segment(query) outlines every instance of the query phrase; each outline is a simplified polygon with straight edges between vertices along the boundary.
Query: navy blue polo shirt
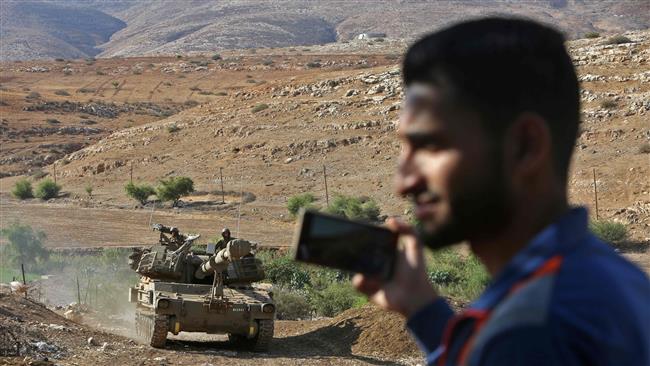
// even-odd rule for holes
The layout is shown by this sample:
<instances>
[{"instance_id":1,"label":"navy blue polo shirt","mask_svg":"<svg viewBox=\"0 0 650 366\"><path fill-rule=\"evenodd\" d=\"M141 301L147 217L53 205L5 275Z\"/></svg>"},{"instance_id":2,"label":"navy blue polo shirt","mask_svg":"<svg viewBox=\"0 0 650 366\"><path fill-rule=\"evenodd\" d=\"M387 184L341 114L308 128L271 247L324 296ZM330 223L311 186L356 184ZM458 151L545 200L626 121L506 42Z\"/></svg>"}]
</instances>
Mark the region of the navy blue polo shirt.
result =
<instances>
[{"instance_id":1,"label":"navy blue polo shirt","mask_svg":"<svg viewBox=\"0 0 650 366\"><path fill-rule=\"evenodd\" d=\"M585 365L650 366L650 282L647 275L589 232L587 211L583 208L573 208L531 240L507 265L495 278L480 297L469 307L469 312L487 312L490 316L478 329L473 321L458 324L445 347L442 343L443 334L454 314L444 299L439 298L416 313L407 321L407 326L426 355L428 364L439 364L441 356L445 364L456 365L463 347L468 347L463 363L471 366L544 365ZM530 281L534 273L555 257L562 260L556 272Z\"/></svg>"}]
</instances>

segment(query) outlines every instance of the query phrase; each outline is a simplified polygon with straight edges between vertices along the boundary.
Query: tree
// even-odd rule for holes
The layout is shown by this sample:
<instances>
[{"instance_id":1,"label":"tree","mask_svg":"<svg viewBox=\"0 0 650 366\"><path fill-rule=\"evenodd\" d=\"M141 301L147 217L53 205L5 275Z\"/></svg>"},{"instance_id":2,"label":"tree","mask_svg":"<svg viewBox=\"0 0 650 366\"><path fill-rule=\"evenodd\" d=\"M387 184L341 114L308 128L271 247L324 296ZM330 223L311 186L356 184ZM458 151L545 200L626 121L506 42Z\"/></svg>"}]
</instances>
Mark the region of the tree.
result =
<instances>
[{"instance_id":1,"label":"tree","mask_svg":"<svg viewBox=\"0 0 650 366\"><path fill-rule=\"evenodd\" d=\"M290 197L287 201L287 208L290 214L295 217L297 215L301 208L309 209L310 208L315 208L314 203L316 199L314 195L310 193L303 193L305 194L300 194Z\"/></svg>"},{"instance_id":2,"label":"tree","mask_svg":"<svg viewBox=\"0 0 650 366\"><path fill-rule=\"evenodd\" d=\"M61 190L61 186L56 183L50 179L45 179L39 183L36 189L35 196L44 200L50 199L51 198L55 198Z\"/></svg>"},{"instance_id":3,"label":"tree","mask_svg":"<svg viewBox=\"0 0 650 366\"><path fill-rule=\"evenodd\" d=\"M159 199L163 201L172 201L172 207L176 207L181 197L186 195L194 191L193 181L188 177L176 176L178 177L172 177L166 180L161 180L159 185L157 188L156 193Z\"/></svg>"},{"instance_id":4,"label":"tree","mask_svg":"<svg viewBox=\"0 0 650 366\"><path fill-rule=\"evenodd\" d=\"M372 198L366 197L354 197L337 194L330 205L326 210L328 213L348 218L349 219L369 221L377 221L380 214L380 209L376 202Z\"/></svg>"},{"instance_id":5,"label":"tree","mask_svg":"<svg viewBox=\"0 0 650 366\"><path fill-rule=\"evenodd\" d=\"M19 180L15 184L14 188L12 191L12 195L17 198L22 199L33 198L32 184L26 179L24 178Z\"/></svg>"},{"instance_id":6,"label":"tree","mask_svg":"<svg viewBox=\"0 0 650 366\"><path fill-rule=\"evenodd\" d=\"M154 195L156 192L152 186L145 183L139 185L132 182L130 182L125 185L125 191L128 196L138 201L141 205L145 205L148 201L149 196Z\"/></svg>"},{"instance_id":7,"label":"tree","mask_svg":"<svg viewBox=\"0 0 650 366\"><path fill-rule=\"evenodd\" d=\"M4 229L0 230L0 236L6 238L9 243L5 249L11 262L15 265L23 264L32 271L36 270L35 265L41 263L49 258L49 252L43 246L42 242L46 237L45 233L41 231L35 231L28 225L22 225L16 222Z\"/></svg>"}]
</instances>

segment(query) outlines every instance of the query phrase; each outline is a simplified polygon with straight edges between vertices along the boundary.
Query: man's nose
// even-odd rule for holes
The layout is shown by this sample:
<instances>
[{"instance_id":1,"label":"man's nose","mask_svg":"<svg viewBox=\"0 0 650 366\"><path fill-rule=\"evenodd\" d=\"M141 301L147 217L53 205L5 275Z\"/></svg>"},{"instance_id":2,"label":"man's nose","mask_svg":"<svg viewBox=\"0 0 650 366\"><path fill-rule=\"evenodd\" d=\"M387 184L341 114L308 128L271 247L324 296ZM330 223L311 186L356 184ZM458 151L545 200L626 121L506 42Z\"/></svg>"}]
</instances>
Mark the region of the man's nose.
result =
<instances>
[{"instance_id":1,"label":"man's nose","mask_svg":"<svg viewBox=\"0 0 650 366\"><path fill-rule=\"evenodd\" d=\"M425 185L425 180L416 167L408 156L402 156L400 159L395 177L395 185L396 193L401 196L407 196L421 191Z\"/></svg>"}]
</instances>

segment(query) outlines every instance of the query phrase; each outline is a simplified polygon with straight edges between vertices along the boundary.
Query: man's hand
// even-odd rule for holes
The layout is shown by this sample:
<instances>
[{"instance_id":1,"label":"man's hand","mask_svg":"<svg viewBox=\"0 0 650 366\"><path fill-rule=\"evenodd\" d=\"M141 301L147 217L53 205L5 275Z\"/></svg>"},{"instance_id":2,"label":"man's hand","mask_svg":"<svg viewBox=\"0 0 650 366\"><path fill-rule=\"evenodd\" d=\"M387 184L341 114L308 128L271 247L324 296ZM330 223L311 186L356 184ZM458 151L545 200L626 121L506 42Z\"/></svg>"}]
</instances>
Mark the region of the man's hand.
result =
<instances>
[{"instance_id":1,"label":"man's hand","mask_svg":"<svg viewBox=\"0 0 650 366\"><path fill-rule=\"evenodd\" d=\"M412 227L395 219L389 219L387 227L400 235L396 263L393 276L389 282L385 282L359 274L354 276L353 283L357 290L367 295L372 302L387 310L391 310L400 313L408 318L423 307L436 299L438 295L429 281L427 275L422 246L418 242L416 235Z\"/></svg>"}]
</instances>

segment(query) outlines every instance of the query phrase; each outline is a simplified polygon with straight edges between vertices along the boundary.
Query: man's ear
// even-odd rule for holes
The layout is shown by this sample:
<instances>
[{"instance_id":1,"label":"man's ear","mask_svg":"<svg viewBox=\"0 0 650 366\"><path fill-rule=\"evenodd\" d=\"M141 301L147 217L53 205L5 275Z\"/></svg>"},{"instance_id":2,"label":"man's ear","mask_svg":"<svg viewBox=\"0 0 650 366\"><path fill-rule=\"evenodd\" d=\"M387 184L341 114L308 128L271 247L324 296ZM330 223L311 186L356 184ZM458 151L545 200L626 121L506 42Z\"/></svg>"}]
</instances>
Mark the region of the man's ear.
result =
<instances>
[{"instance_id":1,"label":"man's ear","mask_svg":"<svg viewBox=\"0 0 650 366\"><path fill-rule=\"evenodd\" d=\"M522 113L510 126L506 132L504 140L504 149L506 168L516 182L522 182L532 178L535 179L542 170L547 168L549 163L552 169L551 135L546 120L539 115L532 113Z\"/></svg>"}]
</instances>

